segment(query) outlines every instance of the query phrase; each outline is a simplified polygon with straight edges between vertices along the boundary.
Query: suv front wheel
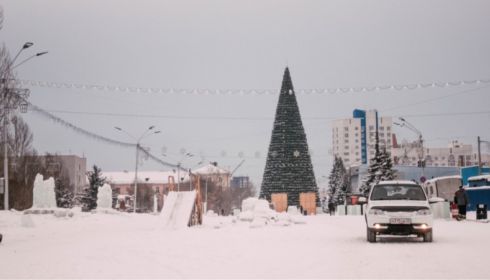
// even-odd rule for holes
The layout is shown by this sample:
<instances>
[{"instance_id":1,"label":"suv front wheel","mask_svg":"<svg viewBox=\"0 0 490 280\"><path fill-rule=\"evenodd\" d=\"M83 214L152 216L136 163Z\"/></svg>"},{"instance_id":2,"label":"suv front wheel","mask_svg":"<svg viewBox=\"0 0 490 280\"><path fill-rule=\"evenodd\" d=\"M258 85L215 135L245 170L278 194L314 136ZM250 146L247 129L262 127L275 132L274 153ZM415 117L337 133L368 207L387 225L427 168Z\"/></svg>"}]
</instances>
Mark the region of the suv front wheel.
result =
<instances>
[{"instance_id":1,"label":"suv front wheel","mask_svg":"<svg viewBox=\"0 0 490 280\"><path fill-rule=\"evenodd\" d=\"M377 242L376 241L376 232L367 228L367 241L373 243Z\"/></svg>"},{"instance_id":2,"label":"suv front wheel","mask_svg":"<svg viewBox=\"0 0 490 280\"><path fill-rule=\"evenodd\" d=\"M433 241L433 237L432 230L431 230L427 231L427 232L423 234L423 241L426 242L431 242Z\"/></svg>"}]
</instances>

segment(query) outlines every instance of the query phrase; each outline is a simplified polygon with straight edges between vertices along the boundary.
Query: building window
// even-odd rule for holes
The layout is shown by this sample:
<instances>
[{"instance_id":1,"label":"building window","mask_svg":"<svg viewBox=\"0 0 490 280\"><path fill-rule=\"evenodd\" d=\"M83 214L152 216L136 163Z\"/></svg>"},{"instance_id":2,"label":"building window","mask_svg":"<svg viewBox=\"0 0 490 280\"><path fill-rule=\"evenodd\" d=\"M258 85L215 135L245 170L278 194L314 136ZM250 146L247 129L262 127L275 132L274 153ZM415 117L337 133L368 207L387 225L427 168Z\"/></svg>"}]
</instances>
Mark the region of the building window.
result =
<instances>
[{"instance_id":1,"label":"building window","mask_svg":"<svg viewBox=\"0 0 490 280\"><path fill-rule=\"evenodd\" d=\"M383 131L384 131L384 127L382 126L380 126L379 129Z\"/></svg>"},{"instance_id":2,"label":"building window","mask_svg":"<svg viewBox=\"0 0 490 280\"><path fill-rule=\"evenodd\" d=\"M348 131L349 130L348 127L344 127L344 131Z\"/></svg>"},{"instance_id":3,"label":"building window","mask_svg":"<svg viewBox=\"0 0 490 280\"><path fill-rule=\"evenodd\" d=\"M347 133L343 135L347 138L349 137L349 134Z\"/></svg>"},{"instance_id":4,"label":"building window","mask_svg":"<svg viewBox=\"0 0 490 280\"><path fill-rule=\"evenodd\" d=\"M372 125L370 125L369 128L369 130L374 130L374 126Z\"/></svg>"},{"instance_id":5,"label":"building window","mask_svg":"<svg viewBox=\"0 0 490 280\"><path fill-rule=\"evenodd\" d=\"M355 130L358 130L358 127L356 125Z\"/></svg>"}]
</instances>

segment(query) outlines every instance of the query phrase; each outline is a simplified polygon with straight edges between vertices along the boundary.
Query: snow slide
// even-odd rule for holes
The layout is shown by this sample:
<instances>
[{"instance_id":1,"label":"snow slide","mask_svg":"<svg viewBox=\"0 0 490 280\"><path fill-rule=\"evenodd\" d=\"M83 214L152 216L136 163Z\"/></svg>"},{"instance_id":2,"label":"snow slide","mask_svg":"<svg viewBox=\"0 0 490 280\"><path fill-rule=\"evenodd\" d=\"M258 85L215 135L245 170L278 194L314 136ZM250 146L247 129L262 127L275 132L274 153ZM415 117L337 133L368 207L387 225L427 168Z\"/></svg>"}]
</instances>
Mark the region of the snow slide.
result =
<instances>
[{"instance_id":1,"label":"snow slide","mask_svg":"<svg viewBox=\"0 0 490 280\"><path fill-rule=\"evenodd\" d=\"M163 222L164 227L167 228L175 229L187 227L192 213L196 197L196 191L189 191L187 192L169 192L164 201L164 205L161 214Z\"/></svg>"}]
</instances>

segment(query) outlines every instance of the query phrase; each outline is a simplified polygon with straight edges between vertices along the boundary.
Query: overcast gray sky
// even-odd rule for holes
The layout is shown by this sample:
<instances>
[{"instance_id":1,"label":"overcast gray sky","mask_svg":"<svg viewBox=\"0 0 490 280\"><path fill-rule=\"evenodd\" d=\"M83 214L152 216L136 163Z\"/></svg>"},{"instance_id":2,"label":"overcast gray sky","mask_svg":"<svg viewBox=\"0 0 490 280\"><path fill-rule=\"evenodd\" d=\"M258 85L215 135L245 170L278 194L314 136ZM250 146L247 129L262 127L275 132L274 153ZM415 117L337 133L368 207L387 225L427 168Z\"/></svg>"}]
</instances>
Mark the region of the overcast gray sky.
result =
<instances>
[{"instance_id":1,"label":"overcast gray sky","mask_svg":"<svg viewBox=\"0 0 490 280\"><path fill-rule=\"evenodd\" d=\"M17 69L19 79L50 82L142 87L146 88L279 89L284 67L289 64L295 89L356 87L483 79L490 79L490 1L482 1L185 1L35 1L3 0L5 19L0 38L14 55L25 41L32 41L35 45L23 53L24 58L34 52L48 50L49 54L30 61ZM278 95L216 95L131 93L31 86L31 102L78 126L107 137L125 141L132 141L112 127L118 126L138 137L148 126L154 125L163 132L142 141L155 154L170 162L181 160L180 150L184 149L223 166L233 168L241 161L240 151L246 162L237 170L236 175L250 175L258 186L261 181ZM298 100L317 178L328 174L331 166L331 119L350 117L354 108L378 109L382 115L403 116L422 131L428 146L445 146L452 138L474 144L478 135L490 140L489 123L490 83L397 91L391 90L326 94L298 94ZM90 164L97 164L107 171L134 169L134 151L86 138L30 111L25 117L34 133L34 146L41 152L84 155ZM416 139L415 135L409 131L396 129L399 138ZM145 170L160 169L158 164L148 161L140 167ZM195 166L198 161L185 159L184 164ZM488 112L461 116L461 112ZM166 150L167 158L162 157L162 148ZM110 116L92 113L120 114Z\"/></svg>"}]
</instances>

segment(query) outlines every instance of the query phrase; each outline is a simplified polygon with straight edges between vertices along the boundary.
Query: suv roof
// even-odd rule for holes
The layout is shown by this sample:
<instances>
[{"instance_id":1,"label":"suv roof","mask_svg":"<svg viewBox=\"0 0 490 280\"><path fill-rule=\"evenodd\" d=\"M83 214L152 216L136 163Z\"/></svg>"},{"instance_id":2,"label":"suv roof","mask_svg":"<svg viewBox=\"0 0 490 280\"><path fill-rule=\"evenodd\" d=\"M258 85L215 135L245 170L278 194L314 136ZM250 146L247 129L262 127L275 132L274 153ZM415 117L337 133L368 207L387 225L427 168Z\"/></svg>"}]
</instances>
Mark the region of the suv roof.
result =
<instances>
[{"instance_id":1,"label":"suv roof","mask_svg":"<svg viewBox=\"0 0 490 280\"><path fill-rule=\"evenodd\" d=\"M377 184L380 185L420 185L417 183L412 181L406 180L393 180L389 181L381 181Z\"/></svg>"}]
</instances>

